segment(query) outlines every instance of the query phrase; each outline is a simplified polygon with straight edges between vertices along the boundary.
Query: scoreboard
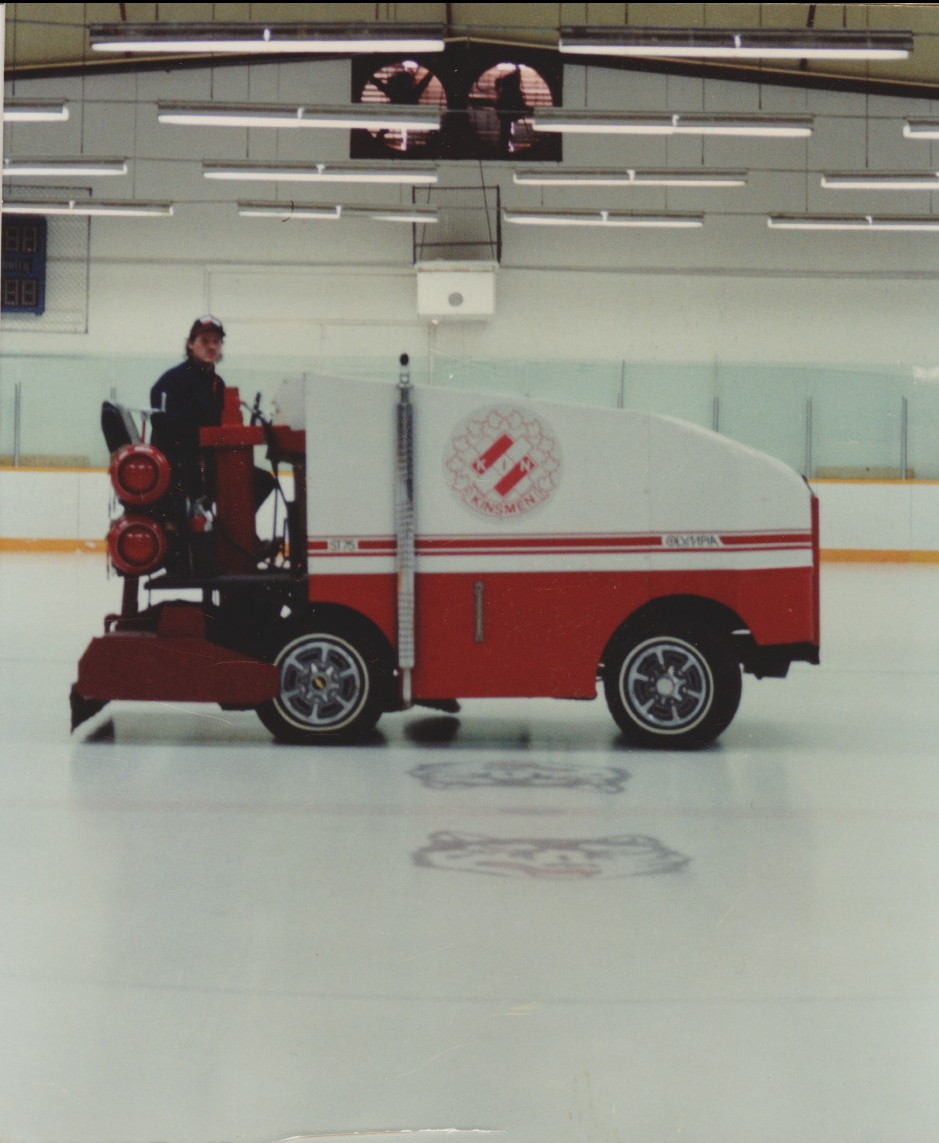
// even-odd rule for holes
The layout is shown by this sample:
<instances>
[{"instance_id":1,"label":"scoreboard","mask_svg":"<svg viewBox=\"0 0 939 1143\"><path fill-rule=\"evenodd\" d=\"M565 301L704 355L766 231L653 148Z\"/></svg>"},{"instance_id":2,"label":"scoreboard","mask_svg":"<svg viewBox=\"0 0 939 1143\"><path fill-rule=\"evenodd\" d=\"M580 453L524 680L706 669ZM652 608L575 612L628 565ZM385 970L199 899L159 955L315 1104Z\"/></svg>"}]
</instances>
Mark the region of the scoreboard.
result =
<instances>
[{"instance_id":1,"label":"scoreboard","mask_svg":"<svg viewBox=\"0 0 939 1143\"><path fill-rule=\"evenodd\" d=\"M2 267L0 271L0 309L4 313L14 313L40 315L45 311L45 292L47 229L47 221L43 216L3 217L0 238L2 249Z\"/></svg>"}]
</instances>

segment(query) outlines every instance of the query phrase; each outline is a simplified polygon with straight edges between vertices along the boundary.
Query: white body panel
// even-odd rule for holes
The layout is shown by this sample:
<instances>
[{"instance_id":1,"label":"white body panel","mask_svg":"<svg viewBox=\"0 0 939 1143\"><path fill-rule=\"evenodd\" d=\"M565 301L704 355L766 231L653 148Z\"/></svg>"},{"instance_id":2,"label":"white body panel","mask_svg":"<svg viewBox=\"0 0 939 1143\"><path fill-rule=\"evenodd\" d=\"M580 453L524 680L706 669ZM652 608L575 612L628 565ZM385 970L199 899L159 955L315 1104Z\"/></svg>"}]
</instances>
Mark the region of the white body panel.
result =
<instances>
[{"instance_id":1,"label":"white body panel","mask_svg":"<svg viewBox=\"0 0 939 1143\"><path fill-rule=\"evenodd\" d=\"M810 525L810 491L802 479L780 462L702 428L655 415L426 387L413 387L417 536L451 541L446 555L421 552L420 570L464 571L490 565L498 551L498 570L612 570L644 567L675 568L808 566L812 557L803 537ZM327 542L329 571L388 572L392 551L361 558L361 542L393 534L397 386L392 384L307 376L308 524L311 544ZM590 550L578 550L563 541L592 538ZM458 538L474 541L473 550L460 550ZM516 553L506 549L513 536L522 546ZM802 533L800 541L786 542L785 533ZM312 573L323 568L314 559ZM732 551L725 541L735 536Z\"/></svg>"}]
</instances>

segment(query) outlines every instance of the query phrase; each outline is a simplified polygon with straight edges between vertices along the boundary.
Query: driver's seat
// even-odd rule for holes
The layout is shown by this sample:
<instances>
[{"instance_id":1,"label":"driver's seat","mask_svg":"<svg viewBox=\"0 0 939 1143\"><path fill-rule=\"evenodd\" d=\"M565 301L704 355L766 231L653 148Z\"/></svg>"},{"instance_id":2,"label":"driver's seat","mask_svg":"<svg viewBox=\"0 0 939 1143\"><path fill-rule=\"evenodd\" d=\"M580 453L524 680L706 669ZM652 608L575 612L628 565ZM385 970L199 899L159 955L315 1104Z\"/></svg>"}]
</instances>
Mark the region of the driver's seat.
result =
<instances>
[{"instance_id":1,"label":"driver's seat","mask_svg":"<svg viewBox=\"0 0 939 1143\"><path fill-rule=\"evenodd\" d=\"M113 453L125 445L140 442L142 438L128 410L122 405L109 401L104 401L101 410L101 426L109 452Z\"/></svg>"}]
</instances>

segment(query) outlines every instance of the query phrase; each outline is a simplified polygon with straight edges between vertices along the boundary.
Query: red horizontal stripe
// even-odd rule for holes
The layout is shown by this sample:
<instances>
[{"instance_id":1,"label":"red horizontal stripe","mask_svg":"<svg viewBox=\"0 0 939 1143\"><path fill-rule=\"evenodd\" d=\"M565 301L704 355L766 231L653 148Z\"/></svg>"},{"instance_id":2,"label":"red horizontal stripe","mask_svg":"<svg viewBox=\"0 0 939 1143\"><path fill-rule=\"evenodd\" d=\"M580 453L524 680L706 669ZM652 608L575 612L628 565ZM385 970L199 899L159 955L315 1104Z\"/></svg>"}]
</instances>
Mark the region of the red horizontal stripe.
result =
<instances>
[{"instance_id":1,"label":"red horizontal stripe","mask_svg":"<svg viewBox=\"0 0 939 1143\"><path fill-rule=\"evenodd\" d=\"M424 554L449 554L478 551L495 552L556 551L563 552L633 550L643 548L682 551L720 549L694 545L670 547L664 543L669 535L698 535L692 531L638 535L500 536L417 537L417 550ZM705 533L717 535L723 546L736 549L775 550L788 547L799 547L811 544L810 532L784 533ZM336 537L336 539L356 539L356 552L362 554L394 553L396 545L395 537ZM307 550L314 553L342 555L355 553L329 550L329 540L310 539Z\"/></svg>"},{"instance_id":2,"label":"red horizontal stripe","mask_svg":"<svg viewBox=\"0 0 939 1143\"><path fill-rule=\"evenodd\" d=\"M812 540L811 532L807 531L796 533L762 533L740 534L719 534L722 542L728 546L748 545L757 546L762 546L786 544L809 544Z\"/></svg>"},{"instance_id":3,"label":"red horizontal stripe","mask_svg":"<svg viewBox=\"0 0 939 1143\"><path fill-rule=\"evenodd\" d=\"M566 549L586 549L607 548L613 545L625 547L661 545L661 536L584 536L580 535L564 536L534 536L483 537L477 536L436 538L432 537L418 537L418 545L421 550L444 553L451 549L458 548L464 550L485 549L526 550L535 547L543 549L561 548Z\"/></svg>"}]
</instances>

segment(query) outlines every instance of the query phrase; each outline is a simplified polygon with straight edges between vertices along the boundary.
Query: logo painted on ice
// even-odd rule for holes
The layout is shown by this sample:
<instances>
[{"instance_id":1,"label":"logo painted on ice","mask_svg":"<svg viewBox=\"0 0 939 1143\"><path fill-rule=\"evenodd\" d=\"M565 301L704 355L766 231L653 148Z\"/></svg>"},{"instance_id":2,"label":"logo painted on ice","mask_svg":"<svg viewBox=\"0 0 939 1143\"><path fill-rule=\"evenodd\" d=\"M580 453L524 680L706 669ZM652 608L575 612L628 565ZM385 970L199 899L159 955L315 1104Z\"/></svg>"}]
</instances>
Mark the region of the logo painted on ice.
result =
<instances>
[{"instance_id":1,"label":"logo painted on ice","mask_svg":"<svg viewBox=\"0 0 939 1143\"><path fill-rule=\"evenodd\" d=\"M500 406L471 415L452 435L444 460L449 485L467 506L479 514L490 518L509 519L523 515L547 501L557 487L560 473L560 450L556 439L539 418L510 406Z\"/></svg>"},{"instance_id":2,"label":"logo painted on ice","mask_svg":"<svg viewBox=\"0 0 939 1143\"><path fill-rule=\"evenodd\" d=\"M578 881L655 875L682 871L690 862L690 858L669 848L653 837L641 835L627 835L593 838L511 838L441 831L431 834L428 844L412 854L412 861L420 867L513 878L530 878L545 881Z\"/></svg>"}]
</instances>

